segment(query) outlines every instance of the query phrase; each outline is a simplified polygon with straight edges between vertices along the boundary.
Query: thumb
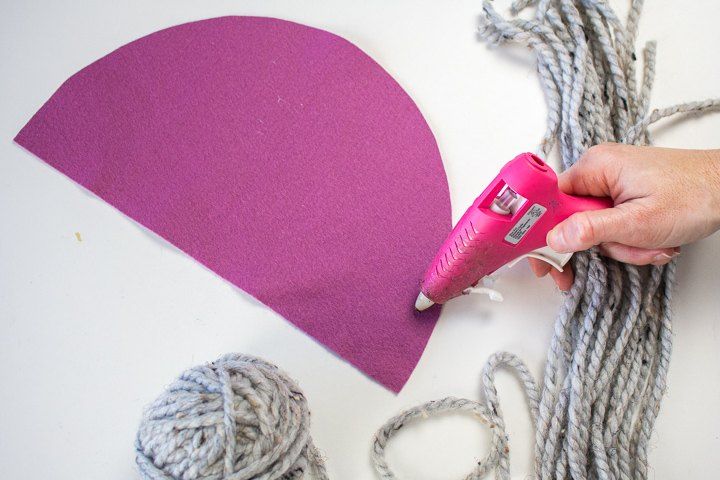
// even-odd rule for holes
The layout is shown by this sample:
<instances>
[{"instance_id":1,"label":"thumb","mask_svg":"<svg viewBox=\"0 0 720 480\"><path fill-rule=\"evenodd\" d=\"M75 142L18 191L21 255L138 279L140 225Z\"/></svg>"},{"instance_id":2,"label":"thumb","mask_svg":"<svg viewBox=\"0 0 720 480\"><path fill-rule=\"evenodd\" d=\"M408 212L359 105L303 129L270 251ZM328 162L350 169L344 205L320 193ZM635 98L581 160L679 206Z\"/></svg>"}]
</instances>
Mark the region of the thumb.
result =
<instances>
[{"instance_id":1,"label":"thumb","mask_svg":"<svg viewBox=\"0 0 720 480\"><path fill-rule=\"evenodd\" d=\"M601 210L587 211L576 213L554 227L547 235L547 244L555 251L561 253L577 252L605 242L621 242L623 233L627 228L628 222L627 213L617 208L610 208Z\"/></svg>"}]
</instances>

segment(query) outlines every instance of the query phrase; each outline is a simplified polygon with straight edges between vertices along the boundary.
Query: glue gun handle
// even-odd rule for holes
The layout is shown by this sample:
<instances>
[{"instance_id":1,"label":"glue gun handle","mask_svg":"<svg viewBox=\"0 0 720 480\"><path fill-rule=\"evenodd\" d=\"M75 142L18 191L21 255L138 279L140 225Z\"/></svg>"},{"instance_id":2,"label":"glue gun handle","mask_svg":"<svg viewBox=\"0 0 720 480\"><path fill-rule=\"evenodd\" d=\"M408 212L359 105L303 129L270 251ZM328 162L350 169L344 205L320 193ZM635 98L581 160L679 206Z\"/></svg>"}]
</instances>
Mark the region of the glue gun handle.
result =
<instances>
[{"instance_id":1,"label":"glue gun handle","mask_svg":"<svg viewBox=\"0 0 720 480\"><path fill-rule=\"evenodd\" d=\"M575 196L559 192L560 198L560 202L563 207L563 217L568 217L573 214L584 211L593 210L599 210L613 207L613 203L612 199L605 197L597 197Z\"/></svg>"}]
</instances>

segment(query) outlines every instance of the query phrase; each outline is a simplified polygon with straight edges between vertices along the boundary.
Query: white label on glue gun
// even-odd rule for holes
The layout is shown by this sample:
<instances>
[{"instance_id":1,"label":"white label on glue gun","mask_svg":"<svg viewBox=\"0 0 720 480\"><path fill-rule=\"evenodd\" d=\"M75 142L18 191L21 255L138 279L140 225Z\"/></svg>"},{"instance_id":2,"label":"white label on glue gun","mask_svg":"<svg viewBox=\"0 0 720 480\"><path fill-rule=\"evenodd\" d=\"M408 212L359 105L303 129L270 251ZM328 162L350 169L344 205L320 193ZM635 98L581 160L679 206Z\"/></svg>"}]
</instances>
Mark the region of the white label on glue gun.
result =
<instances>
[{"instance_id":1,"label":"white label on glue gun","mask_svg":"<svg viewBox=\"0 0 720 480\"><path fill-rule=\"evenodd\" d=\"M513 227L504 239L506 241L514 245L518 244L529 230L542 216L547 210L544 206L537 204L533 204L521 218Z\"/></svg>"}]
</instances>

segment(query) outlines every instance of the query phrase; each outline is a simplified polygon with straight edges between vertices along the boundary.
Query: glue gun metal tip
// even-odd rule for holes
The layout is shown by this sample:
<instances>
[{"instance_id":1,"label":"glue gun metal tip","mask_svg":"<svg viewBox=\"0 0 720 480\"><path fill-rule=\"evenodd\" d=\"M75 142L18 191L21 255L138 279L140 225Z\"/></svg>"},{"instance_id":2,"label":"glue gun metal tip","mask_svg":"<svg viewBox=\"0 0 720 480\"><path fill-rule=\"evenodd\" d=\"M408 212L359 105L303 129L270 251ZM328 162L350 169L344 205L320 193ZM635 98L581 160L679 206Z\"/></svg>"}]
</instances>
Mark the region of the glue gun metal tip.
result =
<instances>
[{"instance_id":1,"label":"glue gun metal tip","mask_svg":"<svg viewBox=\"0 0 720 480\"><path fill-rule=\"evenodd\" d=\"M428 298L421 292L420 292L416 300L415 305L415 309L419 311L423 311L431 307L435 303Z\"/></svg>"}]
</instances>

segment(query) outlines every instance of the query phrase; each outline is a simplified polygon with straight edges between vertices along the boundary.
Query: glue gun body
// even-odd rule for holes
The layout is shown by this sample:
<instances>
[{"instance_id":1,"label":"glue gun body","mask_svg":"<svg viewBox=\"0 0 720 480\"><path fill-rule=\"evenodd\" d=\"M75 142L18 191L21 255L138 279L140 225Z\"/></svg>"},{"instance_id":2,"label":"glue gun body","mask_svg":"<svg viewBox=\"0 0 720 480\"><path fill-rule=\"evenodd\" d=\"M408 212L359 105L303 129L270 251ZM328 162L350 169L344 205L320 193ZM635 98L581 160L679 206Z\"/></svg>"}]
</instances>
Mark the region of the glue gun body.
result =
<instances>
[{"instance_id":1,"label":"glue gun body","mask_svg":"<svg viewBox=\"0 0 720 480\"><path fill-rule=\"evenodd\" d=\"M546 245L546 235L556 225L574 213L587 210L594 210L612 207L611 199L567 195L559 190L555 172L538 157L530 153L523 153L506 164L499 173L461 218L441 247L424 276L416 305L417 310L423 310L436 303L444 303L476 287L481 280L506 264L513 264L523 258L532 257L542 260L561 271L572 255L555 252ZM498 295L493 290L478 288L494 297Z\"/></svg>"}]
</instances>

